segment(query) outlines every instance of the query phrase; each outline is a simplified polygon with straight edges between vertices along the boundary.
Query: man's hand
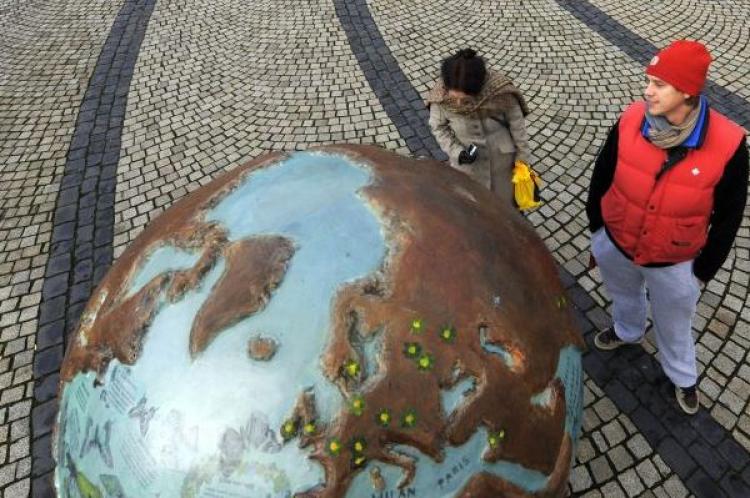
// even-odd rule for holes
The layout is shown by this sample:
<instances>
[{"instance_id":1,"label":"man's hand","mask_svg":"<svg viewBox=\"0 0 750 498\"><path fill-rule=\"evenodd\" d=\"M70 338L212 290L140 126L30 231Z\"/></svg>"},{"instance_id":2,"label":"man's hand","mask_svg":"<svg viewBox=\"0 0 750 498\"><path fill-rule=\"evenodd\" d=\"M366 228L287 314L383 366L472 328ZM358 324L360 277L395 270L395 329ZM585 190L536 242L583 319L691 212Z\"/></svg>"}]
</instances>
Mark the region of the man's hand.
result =
<instances>
[{"instance_id":1,"label":"man's hand","mask_svg":"<svg viewBox=\"0 0 750 498\"><path fill-rule=\"evenodd\" d=\"M458 156L458 160L459 164L470 164L474 162L478 156L478 149L475 144L470 144L467 148L461 151Z\"/></svg>"}]
</instances>

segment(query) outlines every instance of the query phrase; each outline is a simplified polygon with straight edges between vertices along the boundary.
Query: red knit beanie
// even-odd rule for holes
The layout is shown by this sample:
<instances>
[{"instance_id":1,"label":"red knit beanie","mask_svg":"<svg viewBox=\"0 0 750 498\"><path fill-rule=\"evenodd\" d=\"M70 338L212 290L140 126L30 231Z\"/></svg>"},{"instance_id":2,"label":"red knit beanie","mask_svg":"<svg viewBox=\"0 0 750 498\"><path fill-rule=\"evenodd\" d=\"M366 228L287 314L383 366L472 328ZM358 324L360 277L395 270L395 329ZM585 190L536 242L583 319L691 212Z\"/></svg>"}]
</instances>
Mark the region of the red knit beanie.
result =
<instances>
[{"instance_id":1,"label":"red knit beanie","mask_svg":"<svg viewBox=\"0 0 750 498\"><path fill-rule=\"evenodd\" d=\"M693 96L699 95L704 86L708 69L712 59L706 47L701 42L686 40L679 40L673 42L668 46L660 51L653 58L645 70L647 74L658 78L670 84L680 91Z\"/></svg>"}]
</instances>

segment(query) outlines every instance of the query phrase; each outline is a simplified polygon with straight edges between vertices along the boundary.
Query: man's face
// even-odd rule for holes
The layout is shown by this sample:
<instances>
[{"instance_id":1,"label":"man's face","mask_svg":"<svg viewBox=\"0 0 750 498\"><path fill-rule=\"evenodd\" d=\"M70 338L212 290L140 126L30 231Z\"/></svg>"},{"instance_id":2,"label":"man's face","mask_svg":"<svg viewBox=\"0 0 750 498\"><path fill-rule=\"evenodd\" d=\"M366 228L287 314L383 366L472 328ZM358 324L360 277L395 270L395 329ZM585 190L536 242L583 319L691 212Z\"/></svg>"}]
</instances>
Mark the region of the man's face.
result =
<instances>
[{"instance_id":1,"label":"man's face","mask_svg":"<svg viewBox=\"0 0 750 498\"><path fill-rule=\"evenodd\" d=\"M646 74L646 86L644 95L650 114L660 116L667 114L683 105L689 95L679 91L673 86L660 79Z\"/></svg>"}]
</instances>

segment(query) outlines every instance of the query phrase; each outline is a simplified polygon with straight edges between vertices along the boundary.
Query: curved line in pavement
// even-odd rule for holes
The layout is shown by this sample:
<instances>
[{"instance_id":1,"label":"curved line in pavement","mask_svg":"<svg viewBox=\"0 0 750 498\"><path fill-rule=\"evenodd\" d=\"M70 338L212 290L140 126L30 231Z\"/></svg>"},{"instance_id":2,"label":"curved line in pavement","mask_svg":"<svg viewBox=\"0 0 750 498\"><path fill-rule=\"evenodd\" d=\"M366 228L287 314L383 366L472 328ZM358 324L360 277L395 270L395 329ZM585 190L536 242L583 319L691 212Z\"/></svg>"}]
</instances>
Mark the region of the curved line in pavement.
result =
<instances>
[{"instance_id":1,"label":"curved line in pavement","mask_svg":"<svg viewBox=\"0 0 750 498\"><path fill-rule=\"evenodd\" d=\"M54 496L52 473L54 465L51 454L52 429L57 411L57 386L67 335L73 331L92 290L108 270L113 258L114 211L117 167L120 158L121 138L129 89L139 52L156 0L125 0L113 23L108 36L103 46L83 97L67 156L53 217L53 228L40 305L34 371L35 384L32 417L32 497L45 498Z\"/></svg>"},{"instance_id":2,"label":"curved line in pavement","mask_svg":"<svg viewBox=\"0 0 750 498\"><path fill-rule=\"evenodd\" d=\"M597 33L637 62L645 66L657 52L660 48L627 28L611 16L592 4L587 0L555 0L559 5L592 30ZM750 129L750 104L747 100L728 89L708 79L703 92L709 97L712 107L747 129Z\"/></svg>"},{"instance_id":3,"label":"curved line in pavement","mask_svg":"<svg viewBox=\"0 0 750 498\"><path fill-rule=\"evenodd\" d=\"M384 40L370 12L366 0L334 0L335 11L346 34L353 52L364 75L388 116L398 130L413 155L432 157L444 160L448 158L439 147L428 126L429 113L421 97L401 69Z\"/></svg>"}]
</instances>

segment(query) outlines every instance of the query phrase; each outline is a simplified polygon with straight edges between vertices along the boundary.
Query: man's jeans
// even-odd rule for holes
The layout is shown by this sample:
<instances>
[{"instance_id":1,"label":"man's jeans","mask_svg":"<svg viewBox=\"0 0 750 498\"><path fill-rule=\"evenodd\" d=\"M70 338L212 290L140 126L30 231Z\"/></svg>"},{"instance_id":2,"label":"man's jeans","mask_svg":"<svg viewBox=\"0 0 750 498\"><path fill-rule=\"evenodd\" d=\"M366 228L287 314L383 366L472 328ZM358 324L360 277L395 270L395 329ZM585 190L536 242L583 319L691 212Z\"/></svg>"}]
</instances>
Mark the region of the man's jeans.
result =
<instances>
[{"instance_id":1,"label":"man's jeans","mask_svg":"<svg viewBox=\"0 0 750 498\"><path fill-rule=\"evenodd\" d=\"M661 364L666 374L674 384L680 387L688 387L696 384L697 376L695 347L691 331L691 324L700 294L700 286L692 271L692 260L664 267L653 268L638 266L623 255L610 239L602 227L591 237L591 251L598 264L605 287L613 302L613 313L614 331L619 338L627 342L636 342L642 338L646 328L647 310L646 287L651 306L651 312L655 327L655 335Z\"/></svg>"}]
</instances>

